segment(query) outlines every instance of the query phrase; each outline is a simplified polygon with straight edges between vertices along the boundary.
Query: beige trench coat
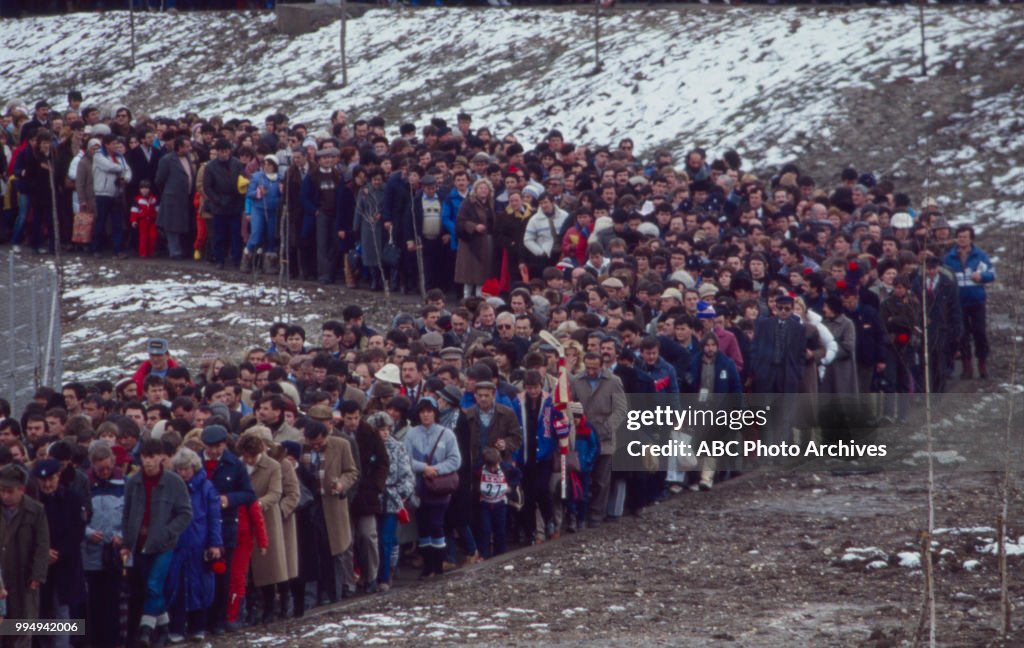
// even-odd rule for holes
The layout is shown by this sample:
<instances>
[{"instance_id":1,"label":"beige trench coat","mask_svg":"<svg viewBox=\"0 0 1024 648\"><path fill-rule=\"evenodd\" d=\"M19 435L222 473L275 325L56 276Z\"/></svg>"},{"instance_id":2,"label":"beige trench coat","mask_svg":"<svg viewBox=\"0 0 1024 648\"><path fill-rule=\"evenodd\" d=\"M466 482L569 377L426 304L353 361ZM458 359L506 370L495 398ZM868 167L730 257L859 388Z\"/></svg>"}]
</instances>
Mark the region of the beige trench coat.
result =
<instances>
[{"instance_id":1,"label":"beige trench coat","mask_svg":"<svg viewBox=\"0 0 1024 648\"><path fill-rule=\"evenodd\" d=\"M352 532L349 514L348 498L342 499L333 493L333 484L340 484L346 496L355 495L349 491L358 478L359 473L349 441L339 436L328 436L322 463L324 477L322 503L332 556L340 555L348 549L352 542Z\"/></svg>"},{"instance_id":2,"label":"beige trench coat","mask_svg":"<svg viewBox=\"0 0 1024 648\"><path fill-rule=\"evenodd\" d=\"M253 553L251 561L253 584L258 587L279 583L288 579L285 540L280 506L283 494L281 465L265 453L260 456L250 476L251 482L264 517L269 545L267 553L263 556L258 552Z\"/></svg>"}]
</instances>

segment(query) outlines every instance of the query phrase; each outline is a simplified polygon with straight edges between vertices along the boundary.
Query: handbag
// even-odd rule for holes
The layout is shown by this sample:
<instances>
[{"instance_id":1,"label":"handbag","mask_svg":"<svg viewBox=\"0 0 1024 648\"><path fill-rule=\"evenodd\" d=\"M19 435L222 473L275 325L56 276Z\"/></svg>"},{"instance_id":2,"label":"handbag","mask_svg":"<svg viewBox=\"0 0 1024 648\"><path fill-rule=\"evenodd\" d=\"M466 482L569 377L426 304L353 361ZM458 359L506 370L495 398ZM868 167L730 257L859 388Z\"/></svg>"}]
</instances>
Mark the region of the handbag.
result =
<instances>
[{"instance_id":1,"label":"handbag","mask_svg":"<svg viewBox=\"0 0 1024 648\"><path fill-rule=\"evenodd\" d=\"M381 261L383 265L390 267L397 267L399 264L401 256L401 249L394 243L393 234L390 234L388 243L383 248L381 252Z\"/></svg>"},{"instance_id":2,"label":"handbag","mask_svg":"<svg viewBox=\"0 0 1024 648\"><path fill-rule=\"evenodd\" d=\"M91 243L94 223L95 219L95 214L87 211L80 211L75 214L73 222L72 243L77 244L87 244Z\"/></svg>"},{"instance_id":3,"label":"handbag","mask_svg":"<svg viewBox=\"0 0 1024 648\"><path fill-rule=\"evenodd\" d=\"M454 472L446 474L429 477L424 476L424 485L426 490L430 495L439 496L447 496L457 492L459 485L459 476L457 472ZM443 429L437 439L426 461L426 465L432 465L434 453L443 435Z\"/></svg>"}]
</instances>

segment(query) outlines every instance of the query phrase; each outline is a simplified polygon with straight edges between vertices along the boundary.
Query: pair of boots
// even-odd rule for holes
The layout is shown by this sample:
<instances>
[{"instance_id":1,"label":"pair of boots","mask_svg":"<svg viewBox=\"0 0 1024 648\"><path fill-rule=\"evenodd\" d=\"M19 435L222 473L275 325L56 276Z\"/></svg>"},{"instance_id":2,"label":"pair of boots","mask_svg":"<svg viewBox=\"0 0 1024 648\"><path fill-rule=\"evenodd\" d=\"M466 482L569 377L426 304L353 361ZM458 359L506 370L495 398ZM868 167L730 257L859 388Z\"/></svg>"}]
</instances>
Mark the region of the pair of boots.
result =
<instances>
[{"instance_id":1,"label":"pair of boots","mask_svg":"<svg viewBox=\"0 0 1024 648\"><path fill-rule=\"evenodd\" d=\"M445 549L429 546L420 548L419 550L423 558L423 569L419 579L428 579L436 575L438 576L443 574L443 564Z\"/></svg>"}]
</instances>

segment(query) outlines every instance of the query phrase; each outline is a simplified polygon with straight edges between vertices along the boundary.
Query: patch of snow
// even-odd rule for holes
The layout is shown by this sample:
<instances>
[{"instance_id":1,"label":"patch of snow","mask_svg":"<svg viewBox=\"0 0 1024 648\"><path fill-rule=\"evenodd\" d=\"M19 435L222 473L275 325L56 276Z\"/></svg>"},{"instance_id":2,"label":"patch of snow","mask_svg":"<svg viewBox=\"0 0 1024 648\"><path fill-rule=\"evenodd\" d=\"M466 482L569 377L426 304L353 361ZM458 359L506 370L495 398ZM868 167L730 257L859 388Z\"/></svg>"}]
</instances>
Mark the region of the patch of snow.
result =
<instances>
[{"instance_id":1,"label":"patch of snow","mask_svg":"<svg viewBox=\"0 0 1024 648\"><path fill-rule=\"evenodd\" d=\"M888 566L887 562L880 560L874 560L865 567L870 570L876 570L885 568Z\"/></svg>"},{"instance_id":2,"label":"patch of snow","mask_svg":"<svg viewBox=\"0 0 1024 648\"><path fill-rule=\"evenodd\" d=\"M975 571L981 568L981 562L977 560L972 559L964 561L963 568L967 571Z\"/></svg>"},{"instance_id":3,"label":"patch of snow","mask_svg":"<svg viewBox=\"0 0 1024 648\"><path fill-rule=\"evenodd\" d=\"M899 566L902 567L912 569L919 569L921 566L921 557L919 552L899 552L897 556L899 560Z\"/></svg>"}]
</instances>

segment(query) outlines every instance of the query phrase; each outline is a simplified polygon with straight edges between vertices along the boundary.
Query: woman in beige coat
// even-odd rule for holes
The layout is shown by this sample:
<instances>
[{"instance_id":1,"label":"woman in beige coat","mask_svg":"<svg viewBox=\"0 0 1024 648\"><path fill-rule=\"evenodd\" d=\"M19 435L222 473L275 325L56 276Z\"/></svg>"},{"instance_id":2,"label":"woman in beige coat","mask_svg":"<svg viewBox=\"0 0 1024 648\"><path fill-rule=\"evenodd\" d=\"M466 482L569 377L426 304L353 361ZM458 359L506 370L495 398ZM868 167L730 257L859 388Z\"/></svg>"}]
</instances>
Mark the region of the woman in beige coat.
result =
<instances>
[{"instance_id":1,"label":"woman in beige coat","mask_svg":"<svg viewBox=\"0 0 1024 648\"><path fill-rule=\"evenodd\" d=\"M252 584L261 591L263 604L262 623L273 621L274 613L275 584L288 581L286 553L281 506L283 494L281 465L265 453L266 445L259 427L249 430L240 437L237 446L238 452L247 467L255 494L264 517L269 544L266 554L253 556L251 563ZM254 621L255 599L248 603L250 621Z\"/></svg>"},{"instance_id":2,"label":"woman in beige coat","mask_svg":"<svg viewBox=\"0 0 1024 648\"><path fill-rule=\"evenodd\" d=\"M288 582L279 583L277 587L279 598L279 616L286 619L289 615L288 604L293 583L299 576L299 555L296 517L295 512L300 500L300 487L295 467L296 460L288 455L283 446L275 445L268 450L268 454L280 463L283 493L280 505L283 527Z\"/></svg>"}]
</instances>

